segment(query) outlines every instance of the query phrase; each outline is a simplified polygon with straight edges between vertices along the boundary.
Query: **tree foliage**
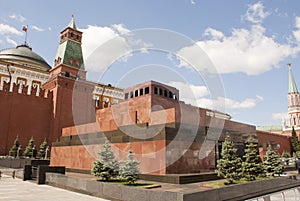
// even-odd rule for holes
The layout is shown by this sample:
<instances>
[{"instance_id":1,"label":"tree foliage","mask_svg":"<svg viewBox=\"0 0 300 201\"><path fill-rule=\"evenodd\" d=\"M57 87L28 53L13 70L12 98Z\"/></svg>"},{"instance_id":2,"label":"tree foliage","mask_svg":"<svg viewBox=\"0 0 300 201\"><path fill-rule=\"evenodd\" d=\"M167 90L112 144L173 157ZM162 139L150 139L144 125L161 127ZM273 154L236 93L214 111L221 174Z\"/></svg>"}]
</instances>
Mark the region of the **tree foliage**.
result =
<instances>
[{"instance_id":1,"label":"tree foliage","mask_svg":"<svg viewBox=\"0 0 300 201\"><path fill-rule=\"evenodd\" d=\"M220 176L226 179L227 180L226 184L233 184L235 180L239 180L241 178L242 174L242 160L238 157L237 156L237 150L234 146L233 142L231 142L229 138L226 138L224 142L222 144L221 159L218 160L217 165L217 170L218 176Z\"/></svg>"},{"instance_id":2,"label":"tree foliage","mask_svg":"<svg viewBox=\"0 0 300 201\"><path fill-rule=\"evenodd\" d=\"M18 149L20 145L19 139L17 135L13 145L10 150L9 152L9 156L16 157L17 155Z\"/></svg>"},{"instance_id":3,"label":"tree foliage","mask_svg":"<svg viewBox=\"0 0 300 201\"><path fill-rule=\"evenodd\" d=\"M119 164L115 159L115 157L113 152L111 149L111 145L109 141L107 139L106 141L103 146L103 147L99 152L100 159L95 161L93 164L92 171L91 169L91 174L95 176L100 177L107 181L113 177L118 175L119 168Z\"/></svg>"},{"instance_id":4,"label":"tree foliage","mask_svg":"<svg viewBox=\"0 0 300 201\"><path fill-rule=\"evenodd\" d=\"M298 137L294 128L293 126L292 128L292 135L290 139L292 147L292 152L296 152L295 153L300 151L300 143Z\"/></svg>"},{"instance_id":5,"label":"tree foliage","mask_svg":"<svg viewBox=\"0 0 300 201\"><path fill-rule=\"evenodd\" d=\"M46 150L48 146L46 139L46 137L40 146L40 148L38 152L38 156L41 158L44 158L46 153Z\"/></svg>"},{"instance_id":6,"label":"tree foliage","mask_svg":"<svg viewBox=\"0 0 300 201\"><path fill-rule=\"evenodd\" d=\"M32 136L29 141L27 146L24 152L24 156L28 157L32 157L33 155L33 149L35 145L34 144L34 140L33 136Z\"/></svg>"},{"instance_id":7,"label":"tree foliage","mask_svg":"<svg viewBox=\"0 0 300 201\"><path fill-rule=\"evenodd\" d=\"M272 150L271 145L269 145L265 157L265 161L263 163L264 169L267 175L268 176L272 176L279 175L283 172L284 168L284 167L283 163L278 155Z\"/></svg>"},{"instance_id":8,"label":"tree foliage","mask_svg":"<svg viewBox=\"0 0 300 201\"><path fill-rule=\"evenodd\" d=\"M281 156L283 158L291 158L291 154L289 152L285 151L284 150Z\"/></svg>"},{"instance_id":9,"label":"tree foliage","mask_svg":"<svg viewBox=\"0 0 300 201\"><path fill-rule=\"evenodd\" d=\"M128 155L128 160L124 161L123 164L123 165L120 170L120 174L121 178L126 180L129 184L133 184L138 178L138 174L140 174L139 167L138 169L139 163L134 159L134 155L132 151L130 149Z\"/></svg>"},{"instance_id":10,"label":"tree foliage","mask_svg":"<svg viewBox=\"0 0 300 201\"><path fill-rule=\"evenodd\" d=\"M260 157L258 152L258 148L256 143L254 143L254 138L251 136L248 140L248 142L246 146L244 158L244 162L242 163L243 177L250 181L255 180L258 176L263 174L263 168Z\"/></svg>"}]
</instances>

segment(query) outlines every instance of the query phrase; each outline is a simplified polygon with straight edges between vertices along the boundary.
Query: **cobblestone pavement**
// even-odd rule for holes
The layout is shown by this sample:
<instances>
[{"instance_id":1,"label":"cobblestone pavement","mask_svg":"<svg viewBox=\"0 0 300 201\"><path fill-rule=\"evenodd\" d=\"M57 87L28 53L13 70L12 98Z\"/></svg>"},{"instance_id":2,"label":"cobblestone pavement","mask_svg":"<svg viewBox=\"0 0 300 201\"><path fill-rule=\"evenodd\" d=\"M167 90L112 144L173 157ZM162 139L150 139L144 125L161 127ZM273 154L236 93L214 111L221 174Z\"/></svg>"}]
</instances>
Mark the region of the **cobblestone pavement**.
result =
<instances>
[{"instance_id":1,"label":"cobblestone pavement","mask_svg":"<svg viewBox=\"0 0 300 201\"><path fill-rule=\"evenodd\" d=\"M32 201L36 200L43 201L107 201L107 200L95 197L74 192L58 188L53 187L48 185L38 185L32 182L27 181L23 181L17 178L13 179L11 175L2 174L2 176L0 179L0 201Z\"/></svg>"}]
</instances>

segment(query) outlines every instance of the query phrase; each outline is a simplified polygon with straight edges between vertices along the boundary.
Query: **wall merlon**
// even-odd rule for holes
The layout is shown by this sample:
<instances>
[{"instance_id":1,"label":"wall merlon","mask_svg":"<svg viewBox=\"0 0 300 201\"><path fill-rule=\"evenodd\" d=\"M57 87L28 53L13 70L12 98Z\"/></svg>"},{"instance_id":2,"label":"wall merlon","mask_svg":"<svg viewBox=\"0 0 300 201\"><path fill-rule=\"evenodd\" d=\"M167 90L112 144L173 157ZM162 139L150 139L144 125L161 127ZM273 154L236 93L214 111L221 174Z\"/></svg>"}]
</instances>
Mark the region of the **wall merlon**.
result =
<instances>
[{"instance_id":1,"label":"wall merlon","mask_svg":"<svg viewBox=\"0 0 300 201\"><path fill-rule=\"evenodd\" d=\"M53 94L53 93L44 89L39 89L32 86L30 88L27 86L21 86L18 84L14 83L13 82L12 87L10 83L4 82L1 90L1 87L0 90L0 94L15 94L22 95L30 97L30 96L34 97L45 98L51 98L52 100Z\"/></svg>"}]
</instances>

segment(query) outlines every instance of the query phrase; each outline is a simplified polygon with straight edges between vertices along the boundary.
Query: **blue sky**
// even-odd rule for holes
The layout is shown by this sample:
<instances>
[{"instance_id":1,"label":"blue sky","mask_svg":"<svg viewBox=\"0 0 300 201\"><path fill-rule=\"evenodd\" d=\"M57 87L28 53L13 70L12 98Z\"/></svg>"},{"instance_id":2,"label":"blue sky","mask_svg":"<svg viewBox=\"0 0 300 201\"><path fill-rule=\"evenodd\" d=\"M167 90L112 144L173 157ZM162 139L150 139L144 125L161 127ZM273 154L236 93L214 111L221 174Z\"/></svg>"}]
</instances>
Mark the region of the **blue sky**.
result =
<instances>
[{"instance_id":1,"label":"blue sky","mask_svg":"<svg viewBox=\"0 0 300 201\"><path fill-rule=\"evenodd\" d=\"M300 86L300 2L296 0L256 1L205 1L201 0L135 1L101 1L91 0L87 2L79 1L42 1L34 0L18 1L0 0L0 49L5 49L24 43L24 34L21 30L22 25L28 25L28 44L52 66L58 45L60 31L64 29L74 13L77 27L84 32L83 45L85 59L99 46L110 39L137 29L154 28L169 30L189 38L205 52L215 66L222 81L226 97L218 97L212 99L209 95L210 90L206 85L205 79L180 59L176 54L193 59L194 51L193 46L188 46L171 55L165 52L154 51L134 52L114 64L103 74L101 63L97 63L99 70L103 75L99 77L97 70L86 62L86 67L89 71L88 77L93 80L111 84L121 87L126 87L132 84L153 79L172 85L181 89L181 98L185 101L205 107L211 107L210 101L216 104L221 100L226 103L225 112L229 113L234 120L257 125L276 125L281 124L281 116L287 112L288 69L285 64L292 63L292 68L296 82Z\"/></svg>"}]
</instances>

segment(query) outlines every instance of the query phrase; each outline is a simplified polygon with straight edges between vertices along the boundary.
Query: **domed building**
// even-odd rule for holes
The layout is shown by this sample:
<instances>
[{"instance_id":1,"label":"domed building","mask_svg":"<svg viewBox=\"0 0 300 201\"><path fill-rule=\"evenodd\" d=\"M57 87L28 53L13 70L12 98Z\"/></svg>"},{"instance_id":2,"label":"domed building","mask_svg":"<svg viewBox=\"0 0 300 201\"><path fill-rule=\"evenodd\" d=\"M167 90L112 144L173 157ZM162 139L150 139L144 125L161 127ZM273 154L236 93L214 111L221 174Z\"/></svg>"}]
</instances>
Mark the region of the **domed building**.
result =
<instances>
[{"instance_id":1,"label":"domed building","mask_svg":"<svg viewBox=\"0 0 300 201\"><path fill-rule=\"evenodd\" d=\"M28 86L29 90L33 86L39 90L43 83L45 83L49 78L49 72L51 69L51 67L41 56L34 52L32 50L28 45L24 44L13 48L7 49L0 51L0 88L3 89L3 83L11 81L10 92L12 88L13 83L19 84L20 91L23 86ZM30 90L27 91L30 93Z\"/></svg>"}]
</instances>

